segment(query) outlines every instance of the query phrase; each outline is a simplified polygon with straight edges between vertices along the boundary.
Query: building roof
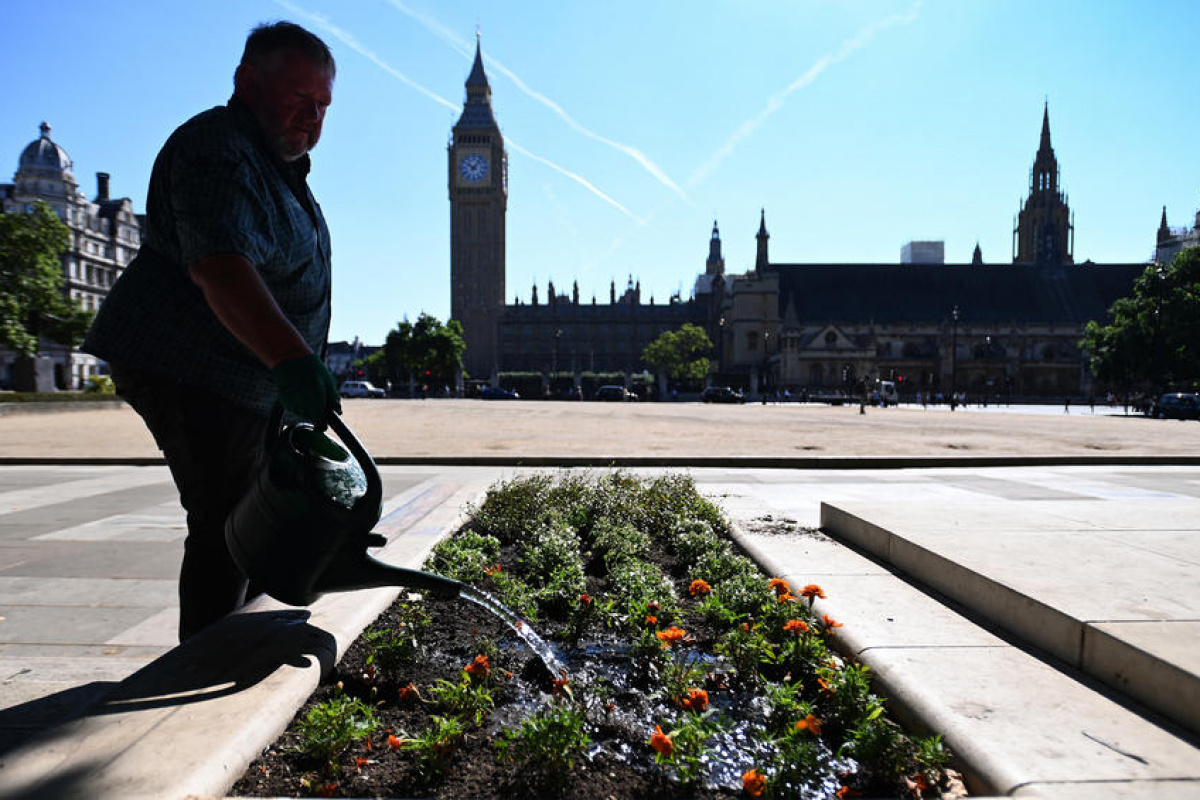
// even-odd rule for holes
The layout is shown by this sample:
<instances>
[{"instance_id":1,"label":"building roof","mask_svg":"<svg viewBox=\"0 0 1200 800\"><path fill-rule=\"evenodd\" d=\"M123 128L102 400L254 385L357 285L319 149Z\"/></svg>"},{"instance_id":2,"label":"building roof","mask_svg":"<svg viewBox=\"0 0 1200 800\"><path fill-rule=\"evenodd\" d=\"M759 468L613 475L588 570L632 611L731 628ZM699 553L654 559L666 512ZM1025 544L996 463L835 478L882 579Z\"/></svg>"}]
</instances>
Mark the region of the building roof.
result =
<instances>
[{"instance_id":1,"label":"building roof","mask_svg":"<svg viewBox=\"0 0 1200 800\"><path fill-rule=\"evenodd\" d=\"M472 69L465 83L467 96L461 115L454 129L471 128L481 128L494 129L498 128L490 102L490 88L483 65L480 43L477 38L477 47Z\"/></svg>"},{"instance_id":2,"label":"building roof","mask_svg":"<svg viewBox=\"0 0 1200 800\"><path fill-rule=\"evenodd\" d=\"M43 176L64 179L74 182L73 164L66 151L50 139L50 127L45 121L40 124L40 137L26 146L19 159L18 174Z\"/></svg>"},{"instance_id":3,"label":"building roof","mask_svg":"<svg viewBox=\"0 0 1200 800\"><path fill-rule=\"evenodd\" d=\"M1146 264L1086 264L1049 267L1026 264L771 264L779 276L779 313L802 323L887 323L930 322L949 318L956 305L963 323L1036 323L1081 325L1091 320L1104 321L1113 301L1130 293L1135 279L1145 270Z\"/></svg>"}]
</instances>

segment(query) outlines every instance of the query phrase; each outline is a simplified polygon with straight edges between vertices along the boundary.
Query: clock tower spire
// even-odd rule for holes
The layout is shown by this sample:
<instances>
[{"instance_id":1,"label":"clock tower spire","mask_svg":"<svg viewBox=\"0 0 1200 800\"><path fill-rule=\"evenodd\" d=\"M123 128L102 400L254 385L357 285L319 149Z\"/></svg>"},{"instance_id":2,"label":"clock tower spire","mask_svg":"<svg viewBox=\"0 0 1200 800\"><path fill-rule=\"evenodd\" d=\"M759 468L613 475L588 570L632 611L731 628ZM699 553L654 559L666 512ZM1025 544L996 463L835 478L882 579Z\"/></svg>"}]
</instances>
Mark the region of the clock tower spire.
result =
<instances>
[{"instance_id":1,"label":"clock tower spire","mask_svg":"<svg viewBox=\"0 0 1200 800\"><path fill-rule=\"evenodd\" d=\"M502 136L491 107L491 91L484 67L479 35L473 65L465 83L466 97L461 116L452 129L448 153L448 183L451 214L451 316L463 325L466 350L464 358L467 371L473 379L493 376L498 369L498 322L505 303L505 234L507 195L507 159Z\"/></svg>"}]
</instances>

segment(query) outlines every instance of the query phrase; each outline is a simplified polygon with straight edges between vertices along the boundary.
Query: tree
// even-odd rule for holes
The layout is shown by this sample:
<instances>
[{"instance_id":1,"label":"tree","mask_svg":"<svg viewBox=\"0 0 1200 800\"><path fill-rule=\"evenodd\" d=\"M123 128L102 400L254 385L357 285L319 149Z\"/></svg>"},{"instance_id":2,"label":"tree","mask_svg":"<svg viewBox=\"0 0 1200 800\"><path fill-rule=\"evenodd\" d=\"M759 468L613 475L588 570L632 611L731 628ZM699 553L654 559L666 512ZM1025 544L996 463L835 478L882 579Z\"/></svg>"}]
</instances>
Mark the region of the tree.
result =
<instances>
[{"instance_id":1,"label":"tree","mask_svg":"<svg viewBox=\"0 0 1200 800\"><path fill-rule=\"evenodd\" d=\"M678 331L665 331L643 350L642 360L660 372L666 373L673 382L702 381L708 373L710 366L709 354L713 346L706 332L700 327L686 322Z\"/></svg>"},{"instance_id":2,"label":"tree","mask_svg":"<svg viewBox=\"0 0 1200 800\"><path fill-rule=\"evenodd\" d=\"M1109 311L1111 322L1105 326L1093 320L1086 327L1080 345L1087 353L1092 374L1097 379L1116 387L1140 387L1156 391L1171 385L1189 384L1200 378L1200 247L1182 250L1167 266L1149 265L1134 283L1132 295L1115 301Z\"/></svg>"},{"instance_id":3,"label":"tree","mask_svg":"<svg viewBox=\"0 0 1200 800\"><path fill-rule=\"evenodd\" d=\"M368 370L382 369L388 379L398 382L412 379L419 383L438 385L453 385L466 348L461 324L453 319L444 324L433 316L422 313L415 324L405 320L388 334L380 356L376 355L368 359Z\"/></svg>"},{"instance_id":4,"label":"tree","mask_svg":"<svg viewBox=\"0 0 1200 800\"><path fill-rule=\"evenodd\" d=\"M45 202L37 201L29 214L0 214L0 344L26 358L36 356L40 335L72 348L80 343L90 326L93 315L63 296L64 279L60 257L70 244L70 232Z\"/></svg>"}]
</instances>

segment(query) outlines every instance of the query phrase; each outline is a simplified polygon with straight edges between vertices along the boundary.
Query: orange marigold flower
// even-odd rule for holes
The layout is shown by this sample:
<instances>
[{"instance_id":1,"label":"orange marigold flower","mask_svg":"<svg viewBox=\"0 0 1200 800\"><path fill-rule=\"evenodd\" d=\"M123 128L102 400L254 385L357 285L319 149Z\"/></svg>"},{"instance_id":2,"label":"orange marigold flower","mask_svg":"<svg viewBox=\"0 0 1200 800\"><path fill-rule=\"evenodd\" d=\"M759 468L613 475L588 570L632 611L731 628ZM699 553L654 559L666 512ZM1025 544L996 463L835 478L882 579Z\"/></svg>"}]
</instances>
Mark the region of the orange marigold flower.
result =
<instances>
[{"instance_id":1,"label":"orange marigold flower","mask_svg":"<svg viewBox=\"0 0 1200 800\"><path fill-rule=\"evenodd\" d=\"M785 592L778 595L777 598L777 602L780 604L791 602L795 602L797 600L796 596L789 592Z\"/></svg>"},{"instance_id":2,"label":"orange marigold flower","mask_svg":"<svg viewBox=\"0 0 1200 800\"><path fill-rule=\"evenodd\" d=\"M793 619L787 621L783 626L784 631L800 634L808 632L809 626L804 621L797 619Z\"/></svg>"},{"instance_id":3,"label":"orange marigold flower","mask_svg":"<svg viewBox=\"0 0 1200 800\"><path fill-rule=\"evenodd\" d=\"M852 789L848 786L842 785L835 794L835 798L839 800L843 800L846 798L852 798L861 797L862 794Z\"/></svg>"},{"instance_id":4,"label":"orange marigold flower","mask_svg":"<svg viewBox=\"0 0 1200 800\"><path fill-rule=\"evenodd\" d=\"M645 624L653 626L658 624L658 620L657 616L652 615L647 615L645 618Z\"/></svg>"},{"instance_id":5,"label":"orange marigold flower","mask_svg":"<svg viewBox=\"0 0 1200 800\"><path fill-rule=\"evenodd\" d=\"M831 685L825 678L817 678L817 682L821 690L826 693L832 693L833 690Z\"/></svg>"},{"instance_id":6,"label":"orange marigold flower","mask_svg":"<svg viewBox=\"0 0 1200 800\"><path fill-rule=\"evenodd\" d=\"M335 797L338 787L338 783L321 784L320 791L322 797Z\"/></svg>"},{"instance_id":7,"label":"orange marigold flower","mask_svg":"<svg viewBox=\"0 0 1200 800\"><path fill-rule=\"evenodd\" d=\"M742 779L744 791L752 797L759 797L764 793L767 782L766 776L754 769L750 769L743 773Z\"/></svg>"},{"instance_id":8,"label":"orange marigold flower","mask_svg":"<svg viewBox=\"0 0 1200 800\"><path fill-rule=\"evenodd\" d=\"M835 633L834 629L844 627L843 623L838 622L829 616L824 614L823 619L826 630L831 635Z\"/></svg>"},{"instance_id":9,"label":"orange marigold flower","mask_svg":"<svg viewBox=\"0 0 1200 800\"><path fill-rule=\"evenodd\" d=\"M654 601L646 602L645 610L646 608L647 613L656 614L660 609L660 604Z\"/></svg>"},{"instance_id":10,"label":"orange marigold flower","mask_svg":"<svg viewBox=\"0 0 1200 800\"><path fill-rule=\"evenodd\" d=\"M387 743L388 748L393 751L399 751L402 747L402 740L393 734L388 736Z\"/></svg>"},{"instance_id":11,"label":"orange marigold flower","mask_svg":"<svg viewBox=\"0 0 1200 800\"><path fill-rule=\"evenodd\" d=\"M360 756L355 759L355 767L360 768L364 766L369 763L367 758Z\"/></svg>"},{"instance_id":12,"label":"orange marigold flower","mask_svg":"<svg viewBox=\"0 0 1200 800\"><path fill-rule=\"evenodd\" d=\"M778 578L771 578L768 585L774 590L777 595L781 595L790 592L790 588L789 584L786 580Z\"/></svg>"},{"instance_id":13,"label":"orange marigold flower","mask_svg":"<svg viewBox=\"0 0 1200 800\"><path fill-rule=\"evenodd\" d=\"M697 597L709 594L711 591L711 586L705 581L701 579L697 579L692 581L689 587L689 592L692 596Z\"/></svg>"},{"instance_id":14,"label":"orange marigold flower","mask_svg":"<svg viewBox=\"0 0 1200 800\"><path fill-rule=\"evenodd\" d=\"M795 729L800 732L807 732L813 735L819 735L823 723L811 713L804 718L798 721L795 726Z\"/></svg>"},{"instance_id":15,"label":"orange marigold flower","mask_svg":"<svg viewBox=\"0 0 1200 800\"><path fill-rule=\"evenodd\" d=\"M500 564L497 563L486 569L485 572L486 575L491 576L502 572L502 568Z\"/></svg>"},{"instance_id":16,"label":"orange marigold flower","mask_svg":"<svg viewBox=\"0 0 1200 800\"><path fill-rule=\"evenodd\" d=\"M811 599L817 598L826 599L826 595L818 584L807 584L801 591L801 595L806 598Z\"/></svg>"},{"instance_id":17,"label":"orange marigold flower","mask_svg":"<svg viewBox=\"0 0 1200 800\"><path fill-rule=\"evenodd\" d=\"M907 779L913 786L919 794L922 794L931 787L924 773L919 772Z\"/></svg>"},{"instance_id":18,"label":"orange marigold flower","mask_svg":"<svg viewBox=\"0 0 1200 800\"><path fill-rule=\"evenodd\" d=\"M655 732L652 736L649 743L652 748L663 757L668 758L672 757L674 745L673 741L668 735L663 733L660 726L656 725Z\"/></svg>"},{"instance_id":19,"label":"orange marigold flower","mask_svg":"<svg viewBox=\"0 0 1200 800\"><path fill-rule=\"evenodd\" d=\"M656 632L657 638L664 643L664 647L681 642L687 632L675 625L665 630Z\"/></svg>"},{"instance_id":20,"label":"orange marigold flower","mask_svg":"<svg viewBox=\"0 0 1200 800\"><path fill-rule=\"evenodd\" d=\"M405 702L417 698L419 695L418 691L411 681L399 690L399 700Z\"/></svg>"},{"instance_id":21,"label":"orange marigold flower","mask_svg":"<svg viewBox=\"0 0 1200 800\"><path fill-rule=\"evenodd\" d=\"M707 707L709 700L707 691L696 688L689 688L688 693L688 697L683 699L681 704L687 710L699 713L704 711Z\"/></svg>"},{"instance_id":22,"label":"orange marigold flower","mask_svg":"<svg viewBox=\"0 0 1200 800\"><path fill-rule=\"evenodd\" d=\"M558 694L563 691L566 691L569 695L570 691L569 680L566 672L563 671L560 678L552 679L553 688L551 693Z\"/></svg>"},{"instance_id":23,"label":"orange marigold flower","mask_svg":"<svg viewBox=\"0 0 1200 800\"><path fill-rule=\"evenodd\" d=\"M585 593L579 596L579 601L582 606L586 607L590 607L593 602L593 598Z\"/></svg>"},{"instance_id":24,"label":"orange marigold flower","mask_svg":"<svg viewBox=\"0 0 1200 800\"><path fill-rule=\"evenodd\" d=\"M486 678L490 676L491 670L490 664L487 656L481 654L476 656L471 663L464 667L464 671L473 678Z\"/></svg>"}]
</instances>

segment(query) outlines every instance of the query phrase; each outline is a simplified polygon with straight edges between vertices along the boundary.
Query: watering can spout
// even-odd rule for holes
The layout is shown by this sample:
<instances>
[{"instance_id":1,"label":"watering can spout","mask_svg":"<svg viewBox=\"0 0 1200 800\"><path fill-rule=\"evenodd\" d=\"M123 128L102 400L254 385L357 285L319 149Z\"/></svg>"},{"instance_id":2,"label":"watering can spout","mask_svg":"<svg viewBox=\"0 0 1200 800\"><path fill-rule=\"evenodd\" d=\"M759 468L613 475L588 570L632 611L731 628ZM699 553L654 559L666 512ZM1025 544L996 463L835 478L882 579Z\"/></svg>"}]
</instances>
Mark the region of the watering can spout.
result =
<instances>
[{"instance_id":1,"label":"watering can spout","mask_svg":"<svg viewBox=\"0 0 1200 800\"><path fill-rule=\"evenodd\" d=\"M448 599L458 598L467 585L456 580L432 573L386 564L359 550L346 552L344 558L335 559L318 579L314 588L317 593L336 592L379 587L403 587L420 591L428 591Z\"/></svg>"}]
</instances>

